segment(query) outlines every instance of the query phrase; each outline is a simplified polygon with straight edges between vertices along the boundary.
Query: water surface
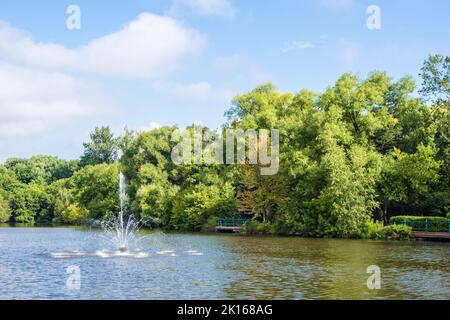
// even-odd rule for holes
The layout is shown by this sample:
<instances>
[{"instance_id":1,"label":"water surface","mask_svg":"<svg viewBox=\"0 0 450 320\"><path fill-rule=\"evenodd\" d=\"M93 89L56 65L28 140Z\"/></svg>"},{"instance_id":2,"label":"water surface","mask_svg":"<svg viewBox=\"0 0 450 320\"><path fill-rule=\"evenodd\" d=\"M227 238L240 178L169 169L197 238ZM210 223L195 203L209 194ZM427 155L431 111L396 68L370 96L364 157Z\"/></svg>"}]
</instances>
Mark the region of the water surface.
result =
<instances>
[{"instance_id":1,"label":"water surface","mask_svg":"<svg viewBox=\"0 0 450 320\"><path fill-rule=\"evenodd\" d=\"M71 228L0 228L0 299L450 299L450 243L410 242L382 242L351 240L288 238L276 237L248 237L228 235L174 234L148 233L141 242L139 251L121 255L114 251L104 239L101 232ZM381 290L368 290L366 283L369 276L366 272L370 264L381 267ZM71 266L78 266L81 276L79 290L67 285L68 274L67 269Z\"/></svg>"}]
</instances>

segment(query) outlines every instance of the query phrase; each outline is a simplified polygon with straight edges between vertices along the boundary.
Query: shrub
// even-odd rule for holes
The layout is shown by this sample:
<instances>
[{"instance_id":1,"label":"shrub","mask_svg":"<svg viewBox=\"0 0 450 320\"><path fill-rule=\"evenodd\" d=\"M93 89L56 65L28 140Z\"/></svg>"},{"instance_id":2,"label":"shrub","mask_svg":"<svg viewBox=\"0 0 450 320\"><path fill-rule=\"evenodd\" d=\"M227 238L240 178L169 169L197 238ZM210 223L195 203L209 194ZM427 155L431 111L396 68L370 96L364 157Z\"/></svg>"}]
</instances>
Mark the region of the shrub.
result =
<instances>
[{"instance_id":1,"label":"shrub","mask_svg":"<svg viewBox=\"0 0 450 320\"><path fill-rule=\"evenodd\" d=\"M10 220L11 214L11 209L10 209L8 201L3 197L1 193L0 194L0 223L8 222Z\"/></svg>"},{"instance_id":2,"label":"shrub","mask_svg":"<svg viewBox=\"0 0 450 320\"><path fill-rule=\"evenodd\" d=\"M257 229L258 233L261 234L271 234L273 233L273 229L271 224L266 222L262 222L258 224Z\"/></svg>"},{"instance_id":3,"label":"shrub","mask_svg":"<svg viewBox=\"0 0 450 320\"><path fill-rule=\"evenodd\" d=\"M210 216L204 224L202 225L201 230L203 232L215 232L216 228L217 217L215 216Z\"/></svg>"},{"instance_id":4,"label":"shrub","mask_svg":"<svg viewBox=\"0 0 450 320\"><path fill-rule=\"evenodd\" d=\"M374 221L368 221L364 227L361 237L365 239L378 240L409 240L413 237L412 228L409 226L399 224L395 224L387 226L383 226L382 222Z\"/></svg>"},{"instance_id":5,"label":"shrub","mask_svg":"<svg viewBox=\"0 0 450 320\"><path fill-rule=\"evenodd\" d=\"M382 231L383 237L383 238L393 240L409 240L413 238L413 234L412 229L410 226L402 225L391 225L384 227Z\"/></svg>"},{"instance_id":6,"label":"shrub","mask_svg":"<svg viewBox=\"0 0 450 320\"><path fill-rule=\"evenodd\" d=\"M242 227L243 234L244 233L249 235L253 235L258 233L257 229L258 227L258 222L254 220L248 220Z\"/></svg>"},{"instance_id":7,"label":"shrub","mask_svg":"<svg viewBox=\"0 0 450 320\"><path fill-rule=\"evenodd\" d=\"M248 220L243 226L243 232L249 235L254 235L261 234L259 235L274 234L275 230L274 226L267 222L260 222L256 220Z\"/></svg>"},{"instance_id":8,"label":"shrub","mask_svg":"<svg viewBox=\"0 0 450 320\"><path fill-rule=\"evenodd\" d=\"M66 208L65 208L60 212L58 217L59 222L63 223L72 224L76 224L84 221L88 218L89 214L88 210L79 207L73 204L71 204Z\"/></svg>"},{"instance_id":9,"label":"shrub","mask_svg":"<svg viewBox=\"0 0 450 320\"><path fill-rule=\"evenodd\" d=\"M361 236L363 239L367 239L378 240L386 239L384 231L384 227L382 222L377 221L373 221L371 220L366 223L363 229Z\"/></svg>"},{"instance_id":10,"label":"shrub","mask_svg":"<svg viewBox=\"0 0 450 320\"><path fill-rule=\"evenodd\" d=\"M448 231L448 219L444 217L436 217L402 216L391 217L390 221L391 225L406 225L412 227L413 230L419 230L417 231L426 230L431 232Z\"/></svg>"}]
</instances>

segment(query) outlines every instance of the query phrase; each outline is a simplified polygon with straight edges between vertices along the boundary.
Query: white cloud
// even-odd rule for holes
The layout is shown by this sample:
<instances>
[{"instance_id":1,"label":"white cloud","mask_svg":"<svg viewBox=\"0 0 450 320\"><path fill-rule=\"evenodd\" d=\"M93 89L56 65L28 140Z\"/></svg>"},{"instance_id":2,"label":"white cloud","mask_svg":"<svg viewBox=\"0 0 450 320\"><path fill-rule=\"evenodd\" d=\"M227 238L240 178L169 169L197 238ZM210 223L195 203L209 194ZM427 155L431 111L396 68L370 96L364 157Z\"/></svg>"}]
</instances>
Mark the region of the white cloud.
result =
<instances>
[{"instance_id":1,"label":"white cloud","mask_svg":"<svg viewBox=\"0 0 450 320\"><path fill-rule=\"evenodd\" d=\"M180 6L188 9L194 12L202 15L211 16L221 16L234 17L236 12L235 9L229 0L173 0L172 6L170 10L174 15Z\"/></svg>"},{"instance_id":2,"label":"white cloud","mask_svg":"<svg viewBox=\"0 0 450 320\"><path fill-rule=\"evenodd\" d=\"M312 43L307 41L293 41L289 43L285 43L283 48L280 50L283 52L287 52L297 50L310 49L315 47L316 46Z\"/></svg>"},{"instance_id":3,"label":"white cloud","mask_svg":"<svg viewBox=\"0 0 450 320\"><path fill-rule=\"evenodd\" d=\"M56 126L63 125L70 121L77 120L94 115L102 109L99 97L91 89L91 84L86 84L70 76L61 73L40 71L4 63L0 63L0 137L25 136L42 133L51 130Z\"/></svg>"},{"instance_id":4,"label":"white cloud","mask_svg":"<svg viewBox=\"0 0 450 320\"><path fill-rule=\"evenodd\" d=\"M119 31L93 40L87 44L76 49L69 49L55 43L39 43L32 40L31 36L4 23L0 23L0 57L29 64L35 66L108 75L116 75L134 77L155 77L167 74L176 68L184 57L199 52L205 45L206 41L204 36L195 30L187 28L176 20L171 18L143 12L136 20L130 22Z\"/></svg>"},{"instance_id":5,"label":"white cloud","mask_svg":"<svg viewBox=\"0 0 450 320\"><path fill-rule=\"evenodd\" d=\"M334 11L345 11L350 9L354 7L356 3L356 0L321 0L320 3L329 10Z\"/></svg>"}]
</instances>

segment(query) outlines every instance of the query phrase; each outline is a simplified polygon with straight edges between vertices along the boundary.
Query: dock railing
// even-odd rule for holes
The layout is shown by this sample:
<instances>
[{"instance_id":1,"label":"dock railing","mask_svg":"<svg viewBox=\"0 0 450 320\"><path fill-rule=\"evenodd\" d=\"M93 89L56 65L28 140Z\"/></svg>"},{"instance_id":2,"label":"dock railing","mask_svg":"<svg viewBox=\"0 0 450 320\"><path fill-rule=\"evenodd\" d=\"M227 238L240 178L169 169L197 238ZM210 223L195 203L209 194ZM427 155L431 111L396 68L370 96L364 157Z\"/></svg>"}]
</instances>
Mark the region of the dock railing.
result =
<instances>
[{"instance_id":1,"label":"dock railing","mask_svg":"<svg viewBox=\"0 0 450 320\"><path fill-rule=\"evenodd\" d=\"M231 217L233 218L218 218L216 224L217 227L242 227L249 219L240 218L236 217Z\"/></svg>"},{"instance_id":2,"label":"dock railing","mask_svg":"<svg viewBox=\"0 0 450 320\"><path fill-rule=\"evenodd\" d=\"M450 233L450 220L446 221L434 221L427 219L414 221L406 220L406 219L401 223L397 222L394 224L402 224L408 226L409 226L414 230L412 231L433 232L446 232Z\"/></svg>"}]
</instances>

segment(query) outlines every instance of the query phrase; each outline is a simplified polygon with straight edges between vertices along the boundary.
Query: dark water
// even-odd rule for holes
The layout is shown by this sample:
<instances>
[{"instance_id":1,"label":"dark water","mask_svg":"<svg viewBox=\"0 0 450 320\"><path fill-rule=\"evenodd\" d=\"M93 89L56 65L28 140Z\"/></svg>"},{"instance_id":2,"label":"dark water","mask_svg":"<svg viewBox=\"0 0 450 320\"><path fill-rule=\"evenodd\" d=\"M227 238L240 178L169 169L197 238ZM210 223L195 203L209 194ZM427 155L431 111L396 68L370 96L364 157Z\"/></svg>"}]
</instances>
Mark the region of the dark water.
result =
<instances>
[{"instance_id":1,"label":"dark water","mask_svg":"<svg viewBox=\"0 0 450 320\"><path fill-rule=\"evenodd\" d=\"M346 240L255 237L149 233L141 242L142 251L139 255L124 257L107 254L108 244L101 238L101 232L62 228L0 228L0 299L450 299L450 243L409 242L377 242ZM381 270L381 290L369 290L366 283L369 276L366 272L369 265L378 265ZM66 284L71 275L67 273L68 266L76 266L80 269L79 288Z\"/></svg>"}]
</instances>

